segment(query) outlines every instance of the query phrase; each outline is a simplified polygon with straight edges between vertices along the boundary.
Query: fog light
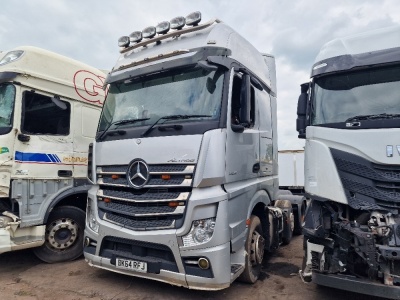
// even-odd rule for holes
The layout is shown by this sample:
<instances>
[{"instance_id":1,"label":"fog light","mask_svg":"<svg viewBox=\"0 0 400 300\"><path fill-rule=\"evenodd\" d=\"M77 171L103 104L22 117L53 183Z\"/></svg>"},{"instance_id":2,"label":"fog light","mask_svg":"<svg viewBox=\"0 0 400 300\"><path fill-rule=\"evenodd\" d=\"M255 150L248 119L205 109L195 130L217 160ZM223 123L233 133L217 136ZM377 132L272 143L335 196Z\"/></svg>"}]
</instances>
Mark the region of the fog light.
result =
<instances>
[{"instance_id":1,"label":"fog light","mask_svg":"<svg viewBox=\"0 0 400 300\"><path fill-rule=\"evenodd\" d=\"M170 22L170 25L171 29L175 29L178 30L182 29L185 25L186 21L184 17L181 16L173 18Z\"/></svg>"},{"instance_id":2,"label":"fog light","mask_svg":"<svg viewBox=\"0 0 400 300\"><path fill-rule=\"evenodd\" d=\"M90 239L87 237L85 237L84 244L85 247L88 247L90 244Z\"/></svg>"},{"instance_id":3,"label":"fog light","mask_svg":"<svg viewBox=\"0 0 400 300\"><path fill-rule=\"evenodd\" d=\"M198 264L201 269L206 270L204 269L209 269L210 265L209 261L207 261L209 260L205 258L201 258L198 260Z\"/></svg>"},{"instance_id":4,"label":"fog light","mask_svg":"<svg viewBox=\"0 0 400 300\"><path fill-rule=\"evenodd\" d=\"M143 38L147 38L148 39L153 38L156 34L156 28L154 26L150 26L143 29L142 34Z\"/></svg>"},{"instance_id":5,"label":"fog light","mask_svg":"<svg viewBox=\"0 0 400 300\"><path fill-rule=\"evenodd\" d=\"M122 36L122 37L118 39L118 46L121 47L128 47L130 43L130 39L129 36Z\"/></svg>"},{"instance_id":6,"label":"fog light","mask_svg":"<svg viewBox=\"0 0 400 300\"><path fill-rule=\"evenodd\" d=\"M170 23L168 21L164 21L160 23L156 26L156 32L159 34L166 34L170 29Z\"/></svg>"},{"instance_id":7,"label":"fog light","mask_svg":"<svg viewBox=\"0 0 400 300\"><path fill-rule=\"evenodd\" d=\"M190 14L186 17L186 25L188 25L197 26L198 24L201 20L201 13L198 11L197 11Z\"/></svg>"},{"instance_id":8,"label":"fog light","mask_svg":"<svg viewBox=\"0 0 400 300\"><path fill-rule=\"evenodd\" d=\"M134 31L136 32L132 32L129 36L130 38L130 42L135 43L135 42L137 43L141 41L142 39L142 32L140 31Z\"/></svg>"}]
</instances>

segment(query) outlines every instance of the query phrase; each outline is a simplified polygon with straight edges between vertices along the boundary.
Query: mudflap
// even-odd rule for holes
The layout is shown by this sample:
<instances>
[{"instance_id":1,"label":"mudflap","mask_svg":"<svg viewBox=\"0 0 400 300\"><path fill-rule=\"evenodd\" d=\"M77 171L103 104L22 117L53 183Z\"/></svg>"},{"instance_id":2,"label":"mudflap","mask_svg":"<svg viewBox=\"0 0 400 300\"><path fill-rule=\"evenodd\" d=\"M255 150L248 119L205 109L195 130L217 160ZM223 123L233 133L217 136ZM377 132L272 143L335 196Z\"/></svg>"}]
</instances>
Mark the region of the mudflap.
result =
<instances>
[{"instance_id":1,"label":"mudflap","mask_svg":"<svg viewBox=\"0 0 400 300\"><path fill-rule=\"evenodd\" d=\"M324 286L331 287L352 292L374 296L381 297L387 299L400 299L400 286L395 286L385 285L381 283L374 282L366 279L357 278L353 276L346 275L328 274L323 274L318 272L312 271L312 282Z\"/></svg>"}]
</instances>

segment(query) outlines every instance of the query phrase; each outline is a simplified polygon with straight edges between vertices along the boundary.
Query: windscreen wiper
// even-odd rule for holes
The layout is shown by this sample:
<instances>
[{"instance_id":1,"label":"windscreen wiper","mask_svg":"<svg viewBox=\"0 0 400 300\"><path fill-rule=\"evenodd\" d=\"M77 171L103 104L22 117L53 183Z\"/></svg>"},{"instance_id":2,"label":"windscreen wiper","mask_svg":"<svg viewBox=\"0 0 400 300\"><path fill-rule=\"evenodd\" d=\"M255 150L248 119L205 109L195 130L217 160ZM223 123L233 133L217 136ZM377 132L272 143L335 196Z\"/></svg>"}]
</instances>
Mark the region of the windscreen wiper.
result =
<instances>
[{"instance_id":1,"label":"windscreen wiper","mask_svg":"<svg viewBox=\"0 0 400 300\"><path fill-rule=\"evenodd\" d=\"M106 136L109 131L109 130L112 125L120 125L124 124L135 123L137 122L149 120L151 118L141 118L137 119L129 119L121 120L113 122L111 122L99 136L98 139L100 141Z\"/></svg>"},{"instance_id":2,"label":"windscreen wiper","mask_svg":"<svg viewBox=\"0 0 400 300\"><path fill-rule=\"evenodd\" d=\"M146 130L141 134L142 137L146 136L161 120L168 120L187 119L192 118L209 117L213 117L210 115L171 115L169 116L165 116L160 118L155 122Z\"/></svg>"},{"instance_id":3,"label":"windscreen wiper","mask_svg":"<svg viewBox=\"0 0 400 300\"><path fill-rule=\"evenodd\" d=\"M372 120L383 119L387 119L400 118L400 114L391 114L383 113L381 114L376 114L364 115L360 115L349 118L344 122L348 122L353 121L355 122L363 120Z\"/></svg>"}]
</instances>

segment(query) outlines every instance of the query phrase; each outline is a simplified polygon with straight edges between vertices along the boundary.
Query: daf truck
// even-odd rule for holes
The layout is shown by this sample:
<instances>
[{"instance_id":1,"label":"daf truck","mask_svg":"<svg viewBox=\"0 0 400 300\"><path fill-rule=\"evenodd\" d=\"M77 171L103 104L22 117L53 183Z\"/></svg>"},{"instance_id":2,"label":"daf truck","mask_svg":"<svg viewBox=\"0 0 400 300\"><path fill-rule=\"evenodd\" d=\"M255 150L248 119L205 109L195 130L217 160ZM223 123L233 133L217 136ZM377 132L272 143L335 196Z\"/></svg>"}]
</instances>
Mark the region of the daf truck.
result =
<instances>
[{"instance_id":1,"label":"daf truck","mask_svg":"<svg viewBox=\"0 0 400 300\"><path fill-rule=\"evenodd\" d=\"M29 248L42 260L50 263L75 259L83 254L83 238L87 193L89 186L87 179L88 146L94 137L105 94L103 87L105 76L103 72L82 63L49 51L34 47L19 47L10 51L3 51L0 56L0 253Z\"/></svg>"},{"instance_id":2,"label":"daf truck","mask_svg":"<svg viewBox=\"0 0 400 300\"><path fill-rule=\"evenodd\" d=\"M305 258L301 274L304 279L320 285L391 299L400 299L400 122L400 25L333 40L322 47L311 70L311 82L302 85L298 105L297 129L301 138L305 138L305 192L311 202L306 213L303 231L304 239Z\"/></svg>"},{"instance_id":3,"label":"daf truck","mask_svg":"<svg viewBox=\"0 0 400 300\"><path fill-rule=\"evenodd\" d=\"M109 88L100 119L96 141L90 146L88 176L94 184L88 194L84 255L89 265L119 273L156 280L192 289L215 290L226 288L238 277L245 282L255 282L260 274L264 254L290 242L295 224L293 205L296 210L301 201L278 198L277 132L276 111L276 81L274 57L259 52L246 40L228 26L217 19L201 24L201 13L196 12L186 17L178 17L132 33L119 39L120 57L105 81Z\"/></svg>"}]
</instances>

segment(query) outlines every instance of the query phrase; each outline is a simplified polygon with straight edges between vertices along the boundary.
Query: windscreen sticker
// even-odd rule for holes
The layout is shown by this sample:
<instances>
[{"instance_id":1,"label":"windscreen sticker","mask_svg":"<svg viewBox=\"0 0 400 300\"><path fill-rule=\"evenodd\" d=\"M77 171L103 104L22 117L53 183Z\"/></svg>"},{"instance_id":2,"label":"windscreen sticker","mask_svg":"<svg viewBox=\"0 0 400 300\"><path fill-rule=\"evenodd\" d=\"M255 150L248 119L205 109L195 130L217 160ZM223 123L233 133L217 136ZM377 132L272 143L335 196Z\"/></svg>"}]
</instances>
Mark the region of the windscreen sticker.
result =
<instances>
[{"instance_id":1,"label":"windscreen sticker","mask_svg":"<svg viewBox=\"0 0 400 300\"><path fill-rule=\"evenodd\" d=\"M5 147L0 147L0 154L9 153L9 148Z\"/></svg>"}]
</instances>

